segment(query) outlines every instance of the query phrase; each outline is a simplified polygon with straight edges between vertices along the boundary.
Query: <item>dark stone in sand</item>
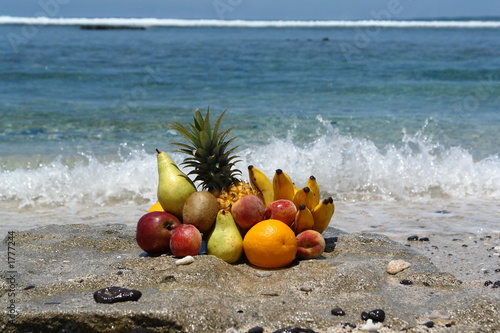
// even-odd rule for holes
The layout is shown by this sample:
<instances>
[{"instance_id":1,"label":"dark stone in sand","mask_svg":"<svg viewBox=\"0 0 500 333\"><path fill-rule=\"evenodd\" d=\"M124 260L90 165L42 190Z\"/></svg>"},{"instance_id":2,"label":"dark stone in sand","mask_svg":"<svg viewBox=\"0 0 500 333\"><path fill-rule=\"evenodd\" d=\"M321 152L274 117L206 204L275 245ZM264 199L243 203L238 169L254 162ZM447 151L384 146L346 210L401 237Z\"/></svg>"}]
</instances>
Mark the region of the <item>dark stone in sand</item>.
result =
<instances>
[{"instance_id":1,"label":"dark stone in sand","mask_svg":"<svg viewBox=\"0 0 500 333\"><path fill-rule=\"evenodd\" d=\"M250 329L249 329L247 333L262 333L264 332L264 328L259 326L255 327L254 327Z\"/></svg>"},{"instance_id":2,"label":"dark stone in sand","mask_svg":"<svg viewBox=\"0 0 500 333\"><path fill-rule=\"evenodd\" d=\"M428 321L427 323L426 321L423 325L429 328L435 327L434 326L434 322L432 321Z\"/></svg>"},{"instance_id":3,"label":"dark stone in sand","mask_svg":"<svg viewBox=\"0 0 500 333\"><path fill-rule=\"evenodd\" d=\"M361 314L361 319L365 321L368 319L369 319L369 315L368 313L363 311Z\"/></svg>"},{"instance_id":4,"label":"dark stone in sand","mask_svg":"<svg viewBox=\"0 0 500 333\"><path fill-rule=\"evenodd\" d=\"M110 304L111 303L133 301L137 301L141 298L142 294L140 291L131 289L121 288L123 287L111 286L113 287L108 287L98 290L93 294L94 300L98 303L106 303Z\"/></svg>"},{"instance_id":5,"label":"dark stone in sand","mask_svg":"<svg viewBox=\"0 0 500 333\"><path fill-rule=\"evenodd\" d=\"M409 241L416 241L420 238L416 235L412 235L414 236L410 236L406 239Z\"/></svg>"},{"instance_id":6,"label":"dark stone in sand","mask_svg":"<svg viewBox=\"0 0 500 333\"><path fill-rule=\"evenodd\" d=\"M357 327L356 324L348 322L347 322L343 324L343 328L349 327L351 328L355 328Z\"/></svg>"},{"instance_id":7,"label":"dark stone in sand","mask_svg":"<svg viewBox=\"0 0 500 333\"><path fill-rule=\"evenodd\" d=\"M500 280L496 281L493 285L492 288L500 288Z\"/></svg>"},{"instance_id":8,"label":"dark stone in sand","mask_svg":"<svg viewBox=\"0 0 500 333\"><path fill-rule=\"evenodd\" d=\"M400 284L405 285L411 285L414 283L410 280L404 279L405 280L401 280L400 283Z\"/></svg>"},{"instance_id":9,"label":"dark stone in sand","mask_svg":"<svg viewBox=\"0 0 500 333\"><path fill-rule=\"evenodd\" d=\"M343 316L345 315L345 311L342 308L338 307L336 308L335 308L331 310L331 314L337 316Z\"/></svg>"},{"instance_id":10,"label":"dark stone in sand","mask_svg":"<svg viewBox=\"0 0 500 333\"><path fill-rule=\"evenodd\" d=\"M368 317L374 321L372 322L383 322L385 319L385 311L381 309L376 309L369 312L368 313Z\"/></svg>"},{"instance_id":11,"label":"dark stone in sand","mask_svg":"<svg viewBox=\"0 0 500 333\"><path fill-rule=\"evenodd\" d=\"M436 211L435 212L435 213L442 214L449 214L452 212L445 210L438 210Z\"/></svg>"},{"instance_id":12,"label":"dark stone in sand","mask_svg":"<svg viewBox=\"0 0 500 333\"><path fill-rule=\"evenodd\" d=\"M18 287L15 298L18 314L12 322L8 316L0 315L0 331L5 333L26 332L58 332L64 329L73 332L130 332L136 329L147 329L157 332L173 333L224 332L231 328L243 333L259 325L267 333L285 327L323 332L340 330L346 321L363 326L358 314L375 306L386 311L384 333L410 331L420 325L417 318L424 318L435 309L445 310L454 318L456 331L500 332L500 324L490 319L499 317L498 306L500 294L478 284L461 283L450 273L439 271L426 255L380 235L365 233L348 234L337 229L329 228L324 232L324 238L337 237L335 250L315 260L298 260L288 267L270 270L258 269L243 262L231 265L211 255L198 255L190 265L175 265L177 259L170 255L140 257L142 252L135 240L135 228L117 224L99 226L83 224L61 226L52 225L26 231L16 231L16 283ZM109 286L121 286L143 292L140 301L99 304L93 298L93 292ZM9 304L9 271L4 264L0 264L0 304ZM411 262L411 269L400 272L396 277L386 273L387 263L396 258ZM332 302L342 306L347 315L338 317L331 314ZM413 280L414 288L401 288L398 282L403 279ZM7 239L0 243L0 252L7 253ZM306 293L300 290L306 284L312 288ZM22 290L32 284L37 288Z\"/></svg>"},{"instance_id":13,"label":"dark stone in sand","mask_svg":"<svg viewBox=\"0 0 500 333\"><path fill-rule=\"evenodd\" d=\"M427 237L422 237L418 240L424 242L424 241L428 241L431 240Z\"/></svg>"}]
</instances>

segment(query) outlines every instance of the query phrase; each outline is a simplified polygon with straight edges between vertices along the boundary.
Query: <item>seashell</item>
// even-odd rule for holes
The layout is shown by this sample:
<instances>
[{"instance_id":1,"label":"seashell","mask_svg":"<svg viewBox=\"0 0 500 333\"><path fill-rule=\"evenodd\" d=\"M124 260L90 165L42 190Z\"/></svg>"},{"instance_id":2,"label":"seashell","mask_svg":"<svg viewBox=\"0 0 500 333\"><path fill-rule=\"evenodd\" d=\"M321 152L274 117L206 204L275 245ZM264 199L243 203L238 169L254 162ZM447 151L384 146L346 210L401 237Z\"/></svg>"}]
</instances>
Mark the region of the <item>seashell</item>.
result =
<instances>
[{"instance_id":1,"label":"seashell","mask_svg":"<svg viewBox=\"0 0 500 333\"><path fill-rule=\"evenodd\" d=\"M376 331L382 327L382 323L378 322L377 323L373 323L372 319L367 319L367 320L366 324L360 327L359 329L365 331Z\"/></svg>"},{"instance_id":2,"label":"seashell","mask_svg":"<svg viewBox=\"0 0 500 333\"><path fill-rule=\"evenodd\" d=\"M175 261L175 264L178 265L186 265L190 264L194 262L194 257L192 256L186 256L182 258Z\"/></svg>"}]
</instances>

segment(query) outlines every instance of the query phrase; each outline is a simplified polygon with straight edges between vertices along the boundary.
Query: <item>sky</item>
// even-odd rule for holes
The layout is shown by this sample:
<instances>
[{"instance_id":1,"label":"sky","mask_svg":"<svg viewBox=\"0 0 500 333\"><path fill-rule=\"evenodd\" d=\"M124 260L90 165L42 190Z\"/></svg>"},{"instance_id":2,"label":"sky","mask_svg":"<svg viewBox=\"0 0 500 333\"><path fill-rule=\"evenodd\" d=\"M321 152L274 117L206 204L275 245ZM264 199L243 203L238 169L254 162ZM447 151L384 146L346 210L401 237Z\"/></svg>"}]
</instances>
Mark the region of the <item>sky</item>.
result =
<instances>
[{"instance_id":1,"label":"sky","mask_svg":"<svg viewBox=\"0 0 500 333\"><path fill-rule=\"evenodd\" d=\"M372 19L420 19L500 16L500 0L494 0L1 0L0 16L20 16L75 17L131 17L142 18L146 17L188 19L235 19L258 20L349 20Z\"/></svg>"}]
</instances>

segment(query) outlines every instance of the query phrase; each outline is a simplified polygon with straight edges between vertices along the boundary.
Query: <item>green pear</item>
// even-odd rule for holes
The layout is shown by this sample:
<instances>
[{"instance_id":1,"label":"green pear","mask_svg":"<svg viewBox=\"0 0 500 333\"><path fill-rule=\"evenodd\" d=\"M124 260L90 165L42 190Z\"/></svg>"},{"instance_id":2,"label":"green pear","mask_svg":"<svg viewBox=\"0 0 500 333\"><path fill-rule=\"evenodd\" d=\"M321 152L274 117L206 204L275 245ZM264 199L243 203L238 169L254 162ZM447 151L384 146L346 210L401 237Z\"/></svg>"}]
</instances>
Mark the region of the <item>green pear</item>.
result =
<instances>
[{"instance_id":1,"label":"green pear","mask_svg":"<svg viewBox=\"0 0 500 333\"><path fill-rule=\"evenodd\" d=\"M186 174L183 173L173 161L168 154L157 149L157 157L159 180L157 194L158 200L165 211L174 215L180 219L182 219L182 213L184 204L187 199L192 193L196 192L196 189L193 183Z\"/></svg>"},{"instance_id":2,"label":"green pear","mask_svg":"<svg viewBox=\"0 0 500 333\"><path fill-rule=\"evenodd\" d=\"M239 230L230 212L222 209L218 211L218 212L214 228L208 238L206 246L207 254L215 256L229 263L234 263L240 260L243 254L243 240Z\"/></svg>"}]
</instances>

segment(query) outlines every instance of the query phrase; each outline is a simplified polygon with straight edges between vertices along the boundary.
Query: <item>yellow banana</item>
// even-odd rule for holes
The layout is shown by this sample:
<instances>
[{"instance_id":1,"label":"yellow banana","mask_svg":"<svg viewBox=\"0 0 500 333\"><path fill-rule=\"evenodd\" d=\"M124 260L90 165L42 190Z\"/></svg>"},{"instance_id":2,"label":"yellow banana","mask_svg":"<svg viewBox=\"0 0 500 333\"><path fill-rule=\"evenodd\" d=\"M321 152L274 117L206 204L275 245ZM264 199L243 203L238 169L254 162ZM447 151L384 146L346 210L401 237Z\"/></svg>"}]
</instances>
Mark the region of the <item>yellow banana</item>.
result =
<instances>
[{"instance_id":1,"label":"yellow banana","mask_svg":"<svg viewBox=\"0 0 500 333\"><path fill-rule=\"evenodd\" d=\"M312 205L313 206L309 208L312 209L318 205L320 201L320 189L318 183L316 179L313 175L311 175L308 180L306 186L307 188L308 186L313 194Z\"/></svg>"},{"instance_id":2,"label":"yellow banana","mask_svg":"<svg viewBox=\"0 0 500 333\"><path fill-rule=\"evenodd\" d=\"M292 181L290 177L284 172L280 169L277 169L273 178L274 201L281 199L285 199L288 200L293 201L294 193L294 186Z\"/></svg>"},{"instance_id":3,"label":"yellow banana","mask_svg":"<svg viewBox=\"0 0 500 333\"><path fill-rule=\"evenodd\" d=\"M314 208L313 203L314 197L312 192L309 187L306 186L296 192L292 201L293 201L297 208L298 209L301 204L305 204L304 205L311 210Z\"/></svg>"},{"instance_id":4,"label":"yellow banana","mask_svg":"<svg viewBox=\"0 0 500 333\"><path fill-rule=\"evenodd\" d=\"M314 225L314 219L312 214L310 210L303 204L301 204L298 209L293 227L296 234L298 234L305 230L312 229Z\"/></svg>"},{"instance_id":5,"label":"yellow banana","mask_svg":"<svg viewBox=\"0 0 500 333\"><path fill-rule=\"evenodd\" d=\"M272 202L274 201L274 194L273 185L269 178L261 171L252 165L248 166L249 178L251 186L254 190L259 191L262 195L263 200L266 207Z\"/></svg>"},{"instance_id":6,"label":"yellow banana","mask_svg":"<svg viewBox=\"0 0 500 333\"><path fill-rule=\"evenodd\" d=\"M334 213L335 208L332 197L328 197L330 198L325 199L318 204L312 211L312 215L314 219L314 225L312 229L317 231L321 233L327 228Z\"/></svg>"}]
</instances>

